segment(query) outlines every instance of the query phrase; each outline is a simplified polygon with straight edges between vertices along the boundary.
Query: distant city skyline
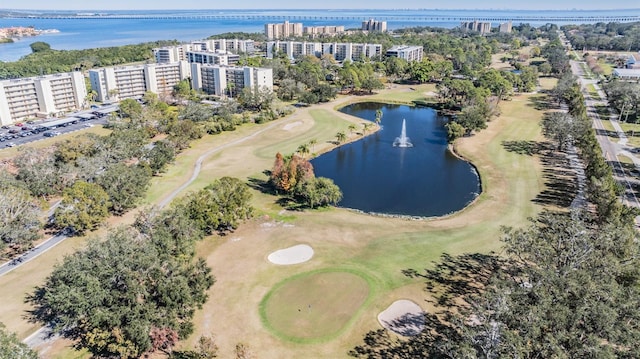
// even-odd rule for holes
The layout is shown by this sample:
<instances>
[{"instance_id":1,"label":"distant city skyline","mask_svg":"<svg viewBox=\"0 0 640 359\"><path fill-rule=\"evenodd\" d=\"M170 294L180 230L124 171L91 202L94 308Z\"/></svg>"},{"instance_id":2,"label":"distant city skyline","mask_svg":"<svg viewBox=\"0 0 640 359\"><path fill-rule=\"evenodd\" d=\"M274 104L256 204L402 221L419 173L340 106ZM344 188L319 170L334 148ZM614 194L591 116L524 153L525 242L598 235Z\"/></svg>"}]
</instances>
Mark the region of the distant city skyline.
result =
<instances>
[{"instance_id":1,"label":"distant city skyline","mask_svg":"<svg viewBox=\"0 0 640 359\"><path fill-rule=\"evenodd\" d=\"M302 2L295 0L273 0L269 1L245 0L234 2L226 2L218 1L205 4L200 0L183 0L179 2L172 0L140 0L136 1L124 0L96 1L91 2L83 0L28 0L19 2L12 2L12 9L37 10L158 10L185 9L392 9L479 9L540 10L594 10L640 8L640 5L633 6L628 3L622 2L611 3L591 0L543 0L520 2L516 3L512 0L489 0L481 2L474 0L460 0L456 1L442 0L425 1L421 0L396 0L392 2L375 0L352 0L347 2L343 0L331 0ZM3 5L0 9L10 9Z\"/></svg>"}]
</instances>

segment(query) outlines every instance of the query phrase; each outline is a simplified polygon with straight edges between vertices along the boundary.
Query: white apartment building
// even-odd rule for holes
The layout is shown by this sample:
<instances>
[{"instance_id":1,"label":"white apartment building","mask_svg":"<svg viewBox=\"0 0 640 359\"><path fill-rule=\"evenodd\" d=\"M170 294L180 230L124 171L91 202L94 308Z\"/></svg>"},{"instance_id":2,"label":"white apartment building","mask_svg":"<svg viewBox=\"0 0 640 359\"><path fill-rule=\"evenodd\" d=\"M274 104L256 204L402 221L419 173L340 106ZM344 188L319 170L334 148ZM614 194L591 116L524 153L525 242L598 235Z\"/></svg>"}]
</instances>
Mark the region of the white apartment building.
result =
<instances>
[{"instance_id":1,"label":"white apartment building","mask_svg":"<svg viewBox=\"0 0 640 359\"><path fill-rule=\"evenodd\" d=\"M303 35L303 23L290 23L286 20L284 23L278 24L265 24L265 34L268 39L279 39L286 38L292 36L299 36Z\"/></svg>"},{"instance_id":2,"label":"white apartment building","mask_svg":"<svg viewBox=\"0 0 640 359\"><path fill-rule=\"evenodd\" d=\"M386 57L396 57L401 58L409 62L418 61L418 62L422 61L423 57L423 46L395 45L388 49L386 53Z\"/></svg>"},{"instance_id":3,"label":"white apartment building","mask_svg":"<svg viewBox=\"0 0 640 359\"><path fill-rule=\"evenodd\" d=\"M366 58L374 58L382 56L382 44L333 43L307 42L285 41L273 41L267 43L266 49L268 58L273 58L277 52L281 52L286 53L288 58L293 59L300 57L309 55L319 57L326 54L330 55L337 61L343 61L347 60L354 61Z\"/></svg>"},{"instance_id":4,"label":"white apartment building","mask_svg":"<svg viewBox=\"0 0 640 359\"><path fill-rule=\"evenodd\" d=\"M196 90L200 90L208 94L235 97L244 87L257 88L266 88L273 91L273 71L269 68L235 67L219 65L191 63L192 81L192 88Z\"/></svg>"},{"instance_id":5,"label":"white apartment building","mask_svg":"<svg viewBox=\"0 0 640 359\"><path fill-rule=\"evenodd\" d=\"M89 76L92 89L97 92L99 101L103 102L107 100L119 100L131 98L140 98L148 91L161 95L165 95L170 93L175 85L180 81L191 77L189 64L185 61L171 63L136 65L131 66L111 67L89 70Z\"/></svg>"},{"instance_id":6,"label":"white apartment building","mask_svg":"<svg viewBox=\"0 0 640 359\"><path fill-rule=\"evenodd\" d=\"M308 35L312 37L319 36L333 36L338 34L346 32L344 26L310 26L303 28L303 34Z\"/></svg>"},{"instance_id":7,"label":"white apartment building","mask_svg":"<svg viewBox=\"0 0 640 359\"><path fill-rule=\"evenodd\" d=\"M214 39L212 40L195 41L191 43L173 46L169 46L158 48L154 48L153 52L157 63L171 63L181 61L187 61L187 53L191 51L208 51L225 53L226 52L235 54L242 53L247 53L251 54L255 52L255 44L253 40L225 39Z\"/></svg>"},{"instance_id":8,"label":"white apartment building","mask_svg":"<svg viewBox=\"0 0 640 359\"><path fill-rule=\"evenodd\" d=\"M238 63L240 56L236 54L233 54L225 52L201 51L188 51L187 54L187 58L186 60L190 63L210 64L227 65L234 65Z\"/></svg>"},{"instance_id":9,"label":"white apartment building","mask_svg":"<svg viewBox=\"0 0 640 359\"><path fill-rule=\"evenodd\" d=\"M5 80L0 81L0 124L5 125L11 124L26 118L39 117L45 117L52 113L59 113L79 109L85 105L87 91L83 75L79 72L72 72L44 76Z\"/></svg>"}]
</instances>

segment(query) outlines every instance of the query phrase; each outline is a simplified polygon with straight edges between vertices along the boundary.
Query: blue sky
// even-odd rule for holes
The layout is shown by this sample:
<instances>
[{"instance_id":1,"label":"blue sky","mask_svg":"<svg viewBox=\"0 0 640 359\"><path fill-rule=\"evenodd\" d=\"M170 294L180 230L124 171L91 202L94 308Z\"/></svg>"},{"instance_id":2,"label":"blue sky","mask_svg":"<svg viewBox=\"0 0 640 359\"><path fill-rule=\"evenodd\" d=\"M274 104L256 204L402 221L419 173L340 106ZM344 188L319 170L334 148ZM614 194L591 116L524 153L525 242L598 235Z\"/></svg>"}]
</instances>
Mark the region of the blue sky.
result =
<instances>
[{"instance_id":1,"label":"blue sky","mask_svg":"<svg viewBox=\"0 0 640 359\"><path fill-rule=\"evenodd\" d=\"M124 0L24 0L22 1L4 1L0 8L8 8L7 4L14 8L29 9L110 10L117 9L127 10L132 9L275 9L281 8L294 9L325 9L367 9L408 8L443 9L516 9L525 10L548 9L553 10L582 9L586 10L603 9L640 8L640 3L628 2L610 2L599 0L535 0L521 1L515 0L403 0L313 0L309 1L291 0L238 0L234 1L212 0L207 1L197 0Z\"/></svg>"}]
</instances>

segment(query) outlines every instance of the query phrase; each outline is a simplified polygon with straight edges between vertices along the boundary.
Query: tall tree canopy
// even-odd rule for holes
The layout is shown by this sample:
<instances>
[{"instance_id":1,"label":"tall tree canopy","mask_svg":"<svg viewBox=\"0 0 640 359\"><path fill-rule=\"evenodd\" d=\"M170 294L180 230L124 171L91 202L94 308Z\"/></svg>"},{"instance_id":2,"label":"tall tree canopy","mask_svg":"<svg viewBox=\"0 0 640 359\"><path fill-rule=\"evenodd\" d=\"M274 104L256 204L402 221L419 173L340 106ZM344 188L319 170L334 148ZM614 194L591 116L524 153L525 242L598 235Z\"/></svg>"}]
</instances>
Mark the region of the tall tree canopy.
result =
<instances>
[{"instance_id":1,"label":"tall tree canopy","mask_svg":"<svg viewBox=\"0 0 640 359\"><path fill-rule=\"evenodd\" d=\"M65 258L62 264L56 266L43 285L36 288L27 300L36 307L31 313L32 319L51 326L56 333L77 341L77 346L88 349L95 357L137 358L146 353L159 350L170 351L178 338L184 338L194 330L191 321L194 313L207 299L206 290L215 282L203 259L195 261L193 245L195 237L182 235L191 232L192 223L178 212L172 212L170 216L161 215L136 222L139 228L121 228L110 233L105 240L90 241L87 248Z\"/></svg>"}]
</instances>

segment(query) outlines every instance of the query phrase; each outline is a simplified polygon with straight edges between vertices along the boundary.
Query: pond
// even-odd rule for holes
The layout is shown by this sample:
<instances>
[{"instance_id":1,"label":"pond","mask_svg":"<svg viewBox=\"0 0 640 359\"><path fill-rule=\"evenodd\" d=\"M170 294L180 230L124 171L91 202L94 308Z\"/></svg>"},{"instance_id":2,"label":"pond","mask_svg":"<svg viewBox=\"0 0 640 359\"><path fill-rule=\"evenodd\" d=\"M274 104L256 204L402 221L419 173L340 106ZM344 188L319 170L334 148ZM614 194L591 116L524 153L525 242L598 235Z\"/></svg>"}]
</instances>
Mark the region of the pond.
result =
<instances>
[{"instance_id":1,"label":"pond","mask_svg":"<svg viewBox=\"0 0 640 359\"><path fill-rule=\"evenodd\" d=\"M462 209L477 197L481 190L480 180L476 170L471 164L453 155L447 146L445 123L447 119L431 108L377 103L358 103L342 108L342 112L359 117L367 121L374 121L378 109L382 110L381 130L362 139L339 147L312 160L316 176L332 178L342 191L344 196L339 206L373 213L428 217L445 215ZM398 147L404 121L410 147Z\"/></svg>"}]
</instances>

